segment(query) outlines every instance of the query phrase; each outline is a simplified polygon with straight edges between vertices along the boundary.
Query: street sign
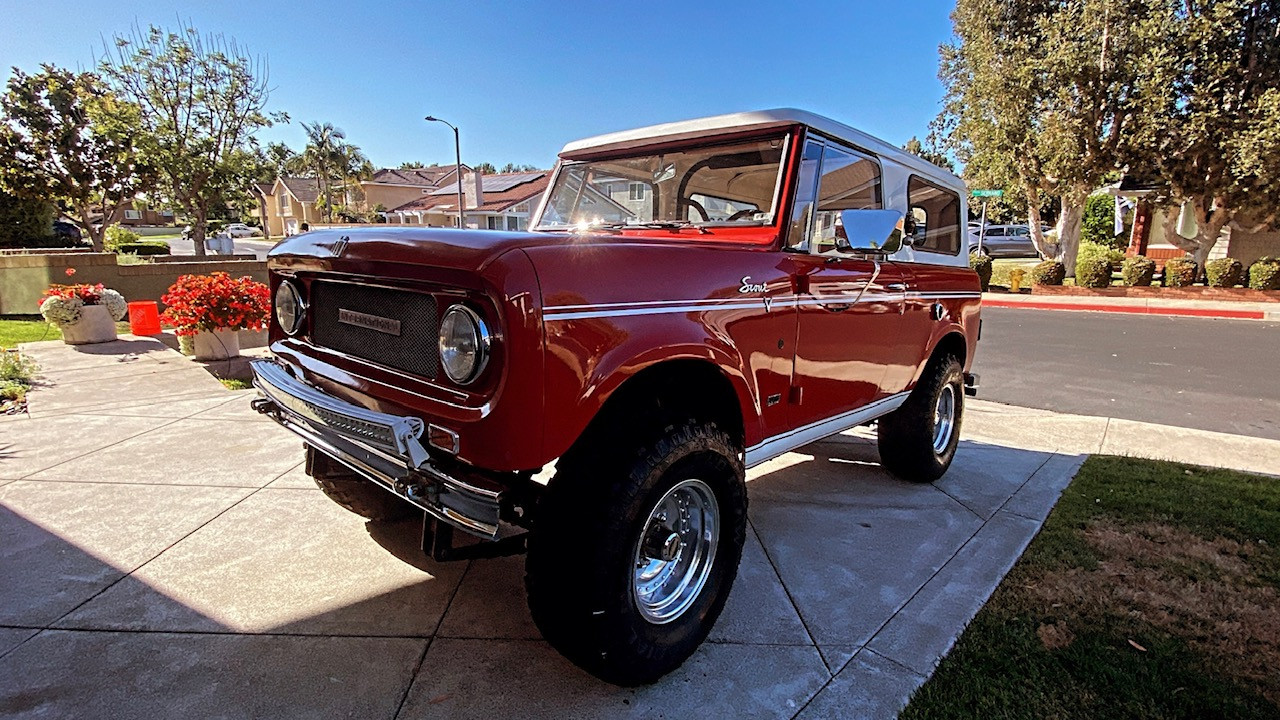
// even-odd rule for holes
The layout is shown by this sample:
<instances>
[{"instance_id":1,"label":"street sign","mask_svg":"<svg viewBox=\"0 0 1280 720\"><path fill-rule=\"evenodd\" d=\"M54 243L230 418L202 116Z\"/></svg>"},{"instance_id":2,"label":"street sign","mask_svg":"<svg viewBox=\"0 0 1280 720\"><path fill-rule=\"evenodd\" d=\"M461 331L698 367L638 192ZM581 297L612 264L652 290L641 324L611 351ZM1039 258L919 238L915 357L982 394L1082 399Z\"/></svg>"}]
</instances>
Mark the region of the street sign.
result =
<instances>
[{"instance_id":1,"label":"street sign","mask_svg":"<svg viewBox=\"0 0 1280 720\"><path fill-rule=\"evenodd\" d=\"M1003 194L1003 190L999 189L980 189L972 191L972 196L981 198L992 197L1001 197Z\"/></svg>"}]
</instances>

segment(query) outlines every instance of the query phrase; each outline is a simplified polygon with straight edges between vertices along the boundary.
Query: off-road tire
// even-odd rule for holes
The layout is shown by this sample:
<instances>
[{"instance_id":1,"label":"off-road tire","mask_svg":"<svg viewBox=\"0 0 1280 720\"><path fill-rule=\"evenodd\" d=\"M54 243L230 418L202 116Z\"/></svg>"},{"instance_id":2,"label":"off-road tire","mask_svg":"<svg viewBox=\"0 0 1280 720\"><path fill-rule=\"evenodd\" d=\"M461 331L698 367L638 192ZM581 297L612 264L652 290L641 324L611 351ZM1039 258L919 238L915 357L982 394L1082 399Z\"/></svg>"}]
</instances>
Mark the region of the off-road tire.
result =
<instances>
[{"instance_id":1,"label":"off-road tire","mask_svg":"<svg viewBox=\"0 0 1280 720\"><path fill-rule=\"evenodd\" d=\"M926 367L920 379L902 406L878 421L878 443L882 467L897 477L914 482L931 482L941 477L951 465L958 444L965 396L962 364L958 358L948 354L933 358ZM935 412L940 397L949 386L954 404L954 414L949 440L940 451L935 448Z\"/></svg>"},{"instance_id":2,"label":"off-road tire","mask_svg":"<svg viewBox=\"0 0 1280 720\"><path fill-rule=\"evenodd\" d=\"M421 515L422 511L372 482L308 446L307 452L306 471L325 495L342 507L356 514L373 521L391 521Z\"/></svg>"},{"instance_id":3,"label":"off-road tire","mask_svg":"<svg viewBox=\"0 0 1280 720\"><path fill-rule=\"evenodd\" d=\"M724 606L737 572L747 528L747 501L740 447L714 424L689 422L655 430L647 440L628 433L603 433L616 439L593 452L566 456L539 503L529 543L525 581L532 618L548 642L577 665L606 681L626 687L651 683L682 664L705 639ZM685 611L663 625L650 622L640 612L632 586L637 543L652 510L669 489L692 477L712 488L718 507L719 535L710 571L701 592Z\"/></svg>"}]
</instances>

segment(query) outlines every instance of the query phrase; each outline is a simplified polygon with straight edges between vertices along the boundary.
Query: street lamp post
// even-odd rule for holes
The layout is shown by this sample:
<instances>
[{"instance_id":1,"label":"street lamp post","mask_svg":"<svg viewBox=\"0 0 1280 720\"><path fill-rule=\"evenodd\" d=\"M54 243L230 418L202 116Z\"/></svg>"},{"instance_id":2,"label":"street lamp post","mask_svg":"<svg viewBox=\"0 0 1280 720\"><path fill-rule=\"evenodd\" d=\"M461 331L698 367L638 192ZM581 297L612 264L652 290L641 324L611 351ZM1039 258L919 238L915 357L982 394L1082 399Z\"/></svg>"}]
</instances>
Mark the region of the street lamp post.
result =
<instances>
[{"instance_id":1,"label":"street lamp post","mask_svg":"<svg viewBox=\"0 0 1280 720\"><path fill-rule=\"evenodd\" d=\"M455 148L457 187L458 213L458 225L459 229L465 228L465 205L462 181L463 182L461 166L459 132L457 127L442 119L430 115L423 118L427 121L443 123L452 129L455 136Z\"/></svg>"}]
</instances>

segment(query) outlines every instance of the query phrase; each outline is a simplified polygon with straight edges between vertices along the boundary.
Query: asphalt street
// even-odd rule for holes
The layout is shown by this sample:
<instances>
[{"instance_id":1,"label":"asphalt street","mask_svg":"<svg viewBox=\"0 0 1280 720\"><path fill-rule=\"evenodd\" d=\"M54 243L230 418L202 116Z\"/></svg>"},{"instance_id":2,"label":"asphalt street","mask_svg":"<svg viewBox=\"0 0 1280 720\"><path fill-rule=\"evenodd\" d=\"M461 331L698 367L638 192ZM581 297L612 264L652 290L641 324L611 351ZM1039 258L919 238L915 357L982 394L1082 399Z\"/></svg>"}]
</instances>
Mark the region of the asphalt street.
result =
<instances>
[{"instance_id":1,"label":"asphalt street","mask_svg":"<svg viewBox=\"0 0 1280 720\"><path fill-rule=\"evenodd\" d=\"M242 238L234 240L234 250L236 254L243 254L254 253L261 260L266 258L266 254L278 241L255 238ZM176 238L164 240L170 245L171 254L189 256L194 254L193 243L189 240Z\"/></svg>"},{"instance_id":2,"label":"asphalt street","mask_svg":"<svg viewBox=\"0 0 1280 720\"><path fill-rule=\"evenodd\" d=\"M1113 417L1280 440L1280 324L1259 321L1166 317L1086 312L985 308L983 332L973 370L982 376L978 398L1009 404L1077 414Z\"/></svg>"}]
</instances>

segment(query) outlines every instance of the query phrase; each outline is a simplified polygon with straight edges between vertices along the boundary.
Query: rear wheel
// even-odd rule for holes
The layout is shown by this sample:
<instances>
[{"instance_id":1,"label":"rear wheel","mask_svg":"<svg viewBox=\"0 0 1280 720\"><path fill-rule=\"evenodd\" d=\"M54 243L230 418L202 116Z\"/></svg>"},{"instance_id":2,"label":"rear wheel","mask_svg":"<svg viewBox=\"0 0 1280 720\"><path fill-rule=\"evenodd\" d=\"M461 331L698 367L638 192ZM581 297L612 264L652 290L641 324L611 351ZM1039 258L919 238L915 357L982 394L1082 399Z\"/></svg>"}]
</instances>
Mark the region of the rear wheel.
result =
<instances>
[{"instance_id":1,"label":"rear wheel","mask_svg":"<svg viewBox=\"0 0 1280 720\"><path fill-rule=\"evenodd\" d=\"M931 482L942 476L950 466L958 445L964 400L963 370L959 359L952 355L943 355L930 361L923 375L902 406L878 422L878 443L883 468L899 477L916 482Z\"/></svg>"},{"instance_id":2,"label":"rear wheel","mask_svg":"<svg viewBox=\"0 0 1280 720\"><path fill-rule=\"evenodd\" d=\"M747 501L739 452L730 438L711 424L691 423L667 429L651 442L636 442L629 452L567 459L540 502L530 541L526 567L526 583L531 614L546 639L569 659L602 679L625 686L652 682L679 666L702 643L723 608L736 574L745 538Z\"/></svg>"}]
</instances>

